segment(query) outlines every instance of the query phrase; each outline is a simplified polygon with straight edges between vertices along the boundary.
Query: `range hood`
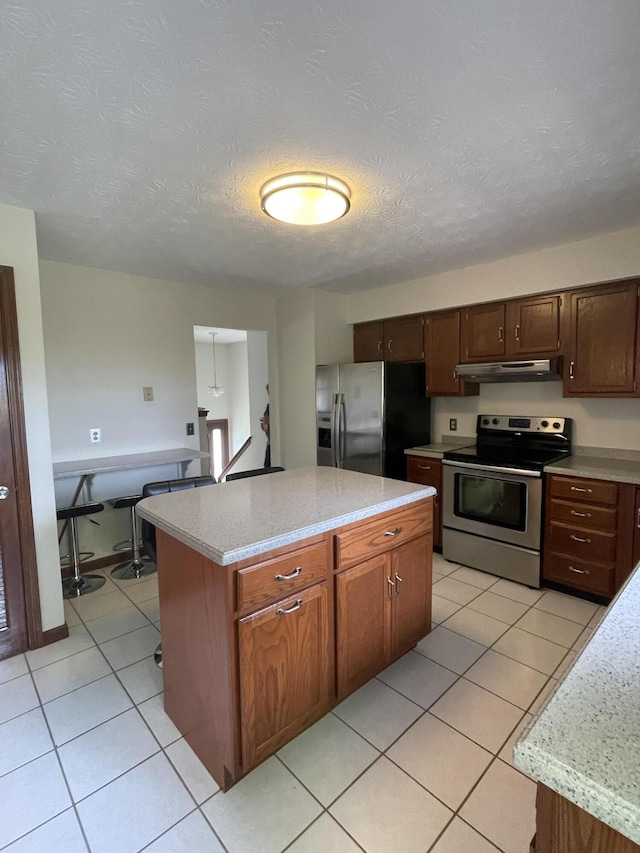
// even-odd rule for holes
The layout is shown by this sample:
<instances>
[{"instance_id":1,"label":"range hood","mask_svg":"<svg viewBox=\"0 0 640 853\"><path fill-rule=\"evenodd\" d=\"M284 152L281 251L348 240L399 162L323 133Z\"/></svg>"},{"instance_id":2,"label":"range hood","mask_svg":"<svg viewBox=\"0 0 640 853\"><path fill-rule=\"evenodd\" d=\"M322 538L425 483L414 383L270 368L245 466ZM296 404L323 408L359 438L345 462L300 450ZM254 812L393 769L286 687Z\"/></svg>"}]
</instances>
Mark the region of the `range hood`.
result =
<instances>
[{"instance_id":1,"label":"range hood","mask_svg":"<svg viewBox=\"0 0 640 853\"><path fill-rule=\"evenodd\" d=\"M494 363L462 364L457 365L456 370L458 375L463 381L477 383L528 382L557 380L561 379L561 361L557 358L543 360L513 361Z\"/></svg>"}]
</instances>

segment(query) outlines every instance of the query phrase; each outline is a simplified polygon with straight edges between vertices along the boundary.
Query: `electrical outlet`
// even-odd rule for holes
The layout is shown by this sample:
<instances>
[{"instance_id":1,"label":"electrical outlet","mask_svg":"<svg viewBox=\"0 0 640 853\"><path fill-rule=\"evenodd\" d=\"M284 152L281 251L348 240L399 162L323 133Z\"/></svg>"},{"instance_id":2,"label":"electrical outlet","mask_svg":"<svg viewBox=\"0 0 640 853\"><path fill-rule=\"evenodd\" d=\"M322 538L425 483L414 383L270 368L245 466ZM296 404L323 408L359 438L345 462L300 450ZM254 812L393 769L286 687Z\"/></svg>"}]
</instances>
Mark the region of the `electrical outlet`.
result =
<instances>
[{"instance_id":1,"label":"electrical outlet","mask_svg":"<svg viewBox=\"0 0 640 853\"><path fill-rule=\"evenodd\" d=\"M148 386L143 388L143 401L153 401L154 398L153 393L153 387Z\"/></svg>"},{"instance_id":2,"label":"electrical outlet","mask_svg":"<svg viewBox=\"0 0 640 853\"><path fill-rule=\"evenodd\" d=\"M186 425L186 432L187 436L195 435L194 434L194 423L189 421Z\"/></svg>"},{"instance_id":3,"label":"electrical outlet","mask_svg":"<svg viewBox=\"0 0 640 853\"><path fill-rule=\"evenodd\" d=\"M90 443L97 443L101 442L101 428L90 428Z\"/></svg>"},{"instance_id":4,"label":"electrical outlet","mask_svg":"<svg viewBox=\"0 0 640 853\"><path fill-rule=\"evenodd\" d=\"M457 419L455 418L450 418L449 423L449 427L450 431L457 431Z\"/></svg>"}]
</instances>

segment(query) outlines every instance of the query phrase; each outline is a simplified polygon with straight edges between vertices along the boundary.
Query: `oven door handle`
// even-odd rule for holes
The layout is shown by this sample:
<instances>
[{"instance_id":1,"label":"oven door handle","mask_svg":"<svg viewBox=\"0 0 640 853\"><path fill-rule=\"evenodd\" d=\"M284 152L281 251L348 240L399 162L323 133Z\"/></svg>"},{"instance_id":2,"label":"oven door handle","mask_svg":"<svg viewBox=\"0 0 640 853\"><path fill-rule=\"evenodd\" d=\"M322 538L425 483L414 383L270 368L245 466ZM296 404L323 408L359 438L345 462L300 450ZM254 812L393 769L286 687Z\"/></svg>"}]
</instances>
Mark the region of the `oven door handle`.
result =
<instances>
[{"instance_id":1,"label":"oven door handle","mask_svg":"<svg viewBox=\"0 0 640 853\"><path fill-rule=\"evenodd\" d=\"M486 472L492 472L517 475L518 476L524 476L532 478L541 478L543 472L524 469L503 467L478 463L461 462L457 461L444 459L442 464L450 466L468 469L472 469L479 473Z\"/></svg>"}]
</instances>

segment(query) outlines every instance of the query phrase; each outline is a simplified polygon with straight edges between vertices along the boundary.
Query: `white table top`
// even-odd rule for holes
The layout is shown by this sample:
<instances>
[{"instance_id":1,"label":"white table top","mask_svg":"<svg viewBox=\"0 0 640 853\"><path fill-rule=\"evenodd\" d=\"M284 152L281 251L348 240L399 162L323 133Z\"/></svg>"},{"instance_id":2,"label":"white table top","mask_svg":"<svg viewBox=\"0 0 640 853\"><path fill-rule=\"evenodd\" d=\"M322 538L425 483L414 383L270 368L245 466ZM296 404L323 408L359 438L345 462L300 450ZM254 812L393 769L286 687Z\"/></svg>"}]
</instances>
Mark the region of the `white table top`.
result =
<instances>
[{"instance_id":1,"label":"white table top","mask_svg":"<svg viewBox=\"0 0 640 853\"><path fill-rule=\"evenodd\" d=\"M221 565L227 565L361 519L435 495L434 488L328 467L309 467L238 480L210 486L146 498L136 506L140 515L185 544Z\"/></svg>"},{"instance_id":2,"label":"white table top","mask_svg":"<svg viewBox=\"0 0 640 853\"><path fill-rule=\"evenodd\" d=\"M166 450L161 450L131 454L57 462L53 463L53 473L54 479L138 468L174 463L185 462L208 457L208 453L187 448L174 448Z\"/></svg>"},{"instance_id":3,"label":"white table top","mask_svg":"<svg viewBox=\"0 0 640 853\"><path fill-rule=\"evenodd\" d=\"M633 841L640 844L640 565L612 602L593 635L546 704L515 746L514 759L517 767Z\"/></svg>"}]
</instances>

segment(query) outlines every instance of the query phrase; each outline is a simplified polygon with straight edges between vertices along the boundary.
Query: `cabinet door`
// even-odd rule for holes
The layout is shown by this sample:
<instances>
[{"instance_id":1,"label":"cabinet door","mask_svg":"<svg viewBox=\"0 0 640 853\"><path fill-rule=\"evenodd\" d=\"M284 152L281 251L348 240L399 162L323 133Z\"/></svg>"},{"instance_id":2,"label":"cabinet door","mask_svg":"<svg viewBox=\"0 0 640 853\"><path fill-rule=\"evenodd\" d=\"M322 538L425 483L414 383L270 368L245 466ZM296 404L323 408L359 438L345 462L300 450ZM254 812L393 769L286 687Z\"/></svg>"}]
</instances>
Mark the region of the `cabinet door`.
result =
<instances>
[{"instance_id":1,"label":"cabinet door","mask_svg":"<svg viewBox=\"0 0 640 853\"><path fill-rule=\"evenodd\" d=\"M570 292L567 296L570 308L568 357L565 365L564 396L609 396L614 397L635 396L635 359L636 329L638 310L637 281L598 288L591 288Z\"/></svg>"},{"instance_id":2,"label":"cabinet door","mask_svg":"<svg viewBox=\"0 0 640 853\"><path fill-rule=\"evenodd\" d=\"M442 544L441 503L442 479L442 462L438 459L420 456L407 455L407 481L409 482L432 486L438 491L433 500L433 545L439 548Z\"/></svg>"},{"instance_id":3,"label":"cabinet door","mask_svg":"<svg viewBox=\"0 0 640 853\"><path fill-rule=\"evenodd\" d=\"M431 630L431 600L432 554L428 537L421 537L406 544L391 552L391 561L392 577L395 583L395 593L392 610L392 638L391 657L395 659L410 649Z\"/></svg>"},{"instance_id":4,"label":"cabinet door","mask_svg":"<svg viewBox=\"0 0 640 853\"><path fill-rule=\"evenodd\" d=\"M634 515L635 522L633 544L633 551L632 562L634 567L640 560L640 488L636 488L635 493L635 517Z\"/></svg>"},{"instance_id":5,"label":"cabinet door","mask_svg":"<svg viewBox=\"0 0 640 853\"><path fill-rule=\"evenodd\" d=\"M425 318L426 392L428 396L443 395L456 395L460 394L462 384L455 370L456 366L459 362L460 348L460 311L432 313Z\"/></svg>"},{"instance_id":6,"label":"cabinet door","mask_svg":"<svg viewBox=\"0 0 640 853\"><path fill-rule=\"evenodd\" d=\"M388 361L421 361L424 357L424 348L423 337L424 321L422 316L412 316L384 321L384 358Z\"/></svg>"},{"instance_id":7,"label":"cabinet door","mask_svg":"<svg viewBox=\"0 0 640 853\"><path fill-rule=\"evenodd\" d=\"M462 310L461 337L461 362L469 363L503 357L505 353L505 303L490 303L472 306Z\"/></svg>"},{"instance_id":8,"label":"cabinet door","mask_svg":"<svg viewBox=\"0 0 640 853\"><path fill-rule=\"evenodd\" d=\"M506 353L517 357L538 355L545 356L557 354L560 348L560 317L561 295L547 296L516 300L507 303L506 310Z\"/></svg>"},{"instance_id":9,"label":"cabinet door","mask_svg":"<svg viewBox=\"0 0 640 853\"><path fill-rule=\"evenodd\" d=\"M326 583L321 583L240 620L238 624L241 734L243 770L247 771L276 750L328 710L330 701L330 662L328 592Z\"/></svg>"},{"instance_id":10,"label":"cabinet door","mask_svg":"<svg viewBox=\"0 0 640 853\"><path fill-rule=\"evenodd\" d=\"M388 581L390 577L390 558L386 555L380 555L341 573L336 576L336 588L337 684L339 701L361 686L383 669L390 661L390 636L391 598L394 588Z\"/></svg>"},{"instance_id":11,"label":"cabinet door","mask_svg":"<svg viewBox=\"0 0 640 853\"><path fill-rule=\"evenodd\" d=\"M354 337L354 363L364 362L379 361L383 360L383 322L377 322L355 324L353 329Z\"/></svg>"}]
</instances>

